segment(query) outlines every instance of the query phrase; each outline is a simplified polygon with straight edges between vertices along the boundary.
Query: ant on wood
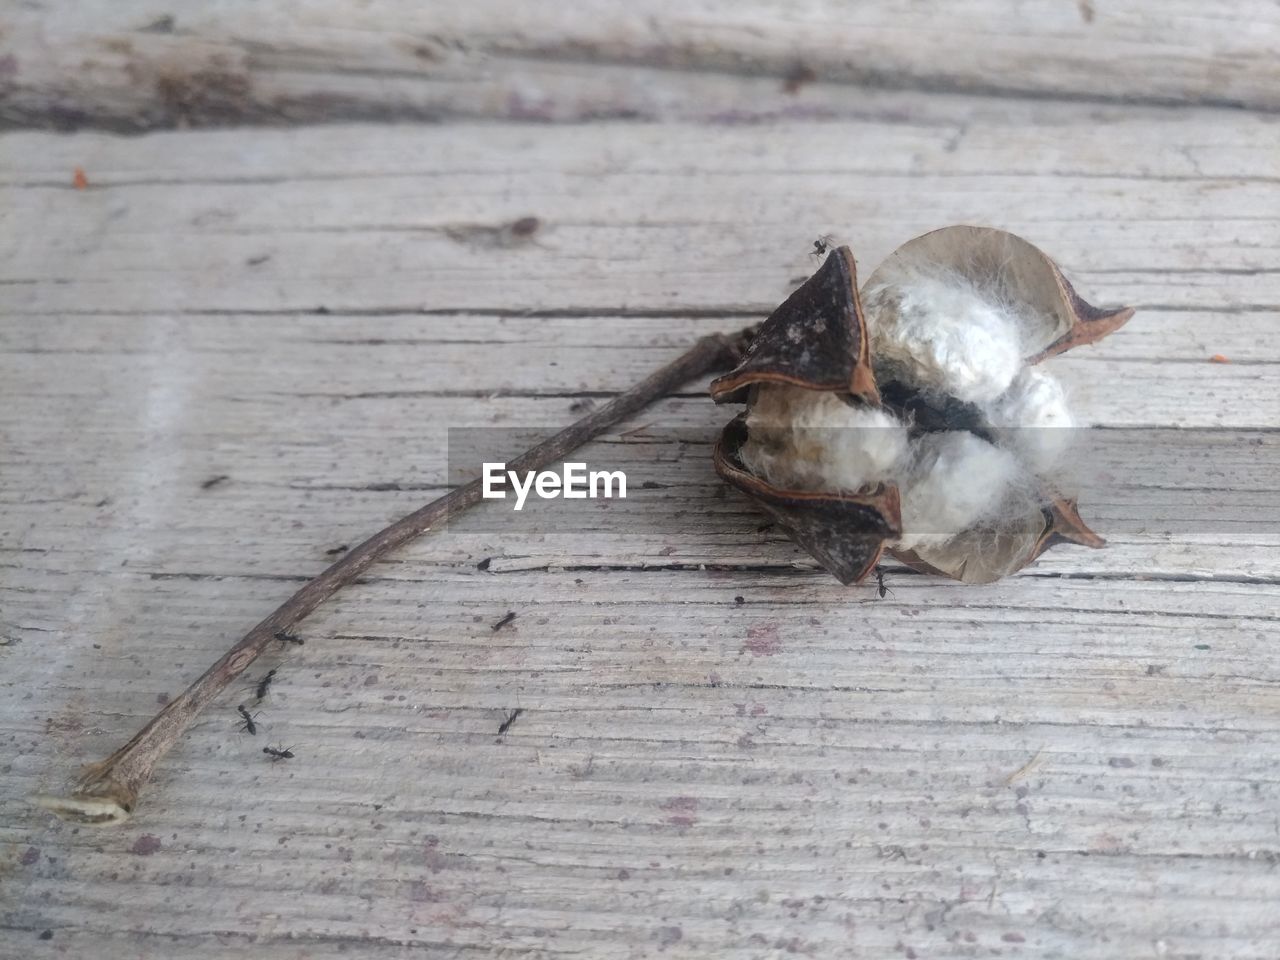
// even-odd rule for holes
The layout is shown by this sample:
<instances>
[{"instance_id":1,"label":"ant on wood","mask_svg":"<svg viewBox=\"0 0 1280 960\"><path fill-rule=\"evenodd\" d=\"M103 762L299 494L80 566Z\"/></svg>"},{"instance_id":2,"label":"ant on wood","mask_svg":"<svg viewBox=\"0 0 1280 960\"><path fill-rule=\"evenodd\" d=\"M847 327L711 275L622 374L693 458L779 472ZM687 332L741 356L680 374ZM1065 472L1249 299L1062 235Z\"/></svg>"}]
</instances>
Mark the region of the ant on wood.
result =
<instances>
[{"instance_id":1,"label":"ant on wood","mask_svg":"<svg viewBox=\"0 0 1280 960\"><path fill-rule=\"evenodd\" d=\"M813 242L813 249L809 255L816 259L820 258L826 254L833 244L833 238L829 235L823 235Z\"/></svg>"},{"instance_id":2,"label":"ant on wood","mask_svg":"<svg viewBox=\"0 0 1280 960\"><path fill-rule=\"evenodd\" d=\"M263 753L269 756L273 764L283 760L293 759L295 756L291 748L275 748L268 746L263 748Z\"/></svg>"},{"instance_id":3,"label":"ant on wood","mask_svg":"<svg viewBox=\"0 0 1280 960\"><path fill-rule=\"evenodd\" d=\"M257 726L254 720L259 714L250 714L243 704L237 707L237 711L241 715L242 719L238 729L242 729L251 735L256 735L257 731Z\"/></svg>"},{"instance_id":4,"label":"ant on wood","mask_svg":"<svg viewBox=\"0 0 1280 960\"><path fill-rule=\"evenodd\" d=\"M884 571L879 566L876 568L877 588L879 598L882 599L888 594L893 593L886 585Z\"/></svg>"},{"instance_id":5,"label":"ant on wood","mask_svg":"<svg viewBox=\"0 0 1280 960\"><path fill-rule=\"evenodd\" d=\"M498 732L499 737L505 735L514 724L523 711L523 708L514 708L500 726Z\"/></svg>"},{"instance_id":6,"label":"ant on wood","mask_svg":"<svg viewBox=\"0 0 1280 960\"><path fill-rule=\"evenodd\" d=\"M296 635L287 631L282 630L275 633L274 638L283 644L303 645L306 641Z\"/></svg>"},{"instance_id":7,"label":"ant on wood","mask_svg":"<svg viewBox=\"0 0 1280 960\"><path fill-rule=\"evenodd\" d=\"M256 699L263 700L278 670L273 668L256 683Z\"/></svg>"}]
</instances>

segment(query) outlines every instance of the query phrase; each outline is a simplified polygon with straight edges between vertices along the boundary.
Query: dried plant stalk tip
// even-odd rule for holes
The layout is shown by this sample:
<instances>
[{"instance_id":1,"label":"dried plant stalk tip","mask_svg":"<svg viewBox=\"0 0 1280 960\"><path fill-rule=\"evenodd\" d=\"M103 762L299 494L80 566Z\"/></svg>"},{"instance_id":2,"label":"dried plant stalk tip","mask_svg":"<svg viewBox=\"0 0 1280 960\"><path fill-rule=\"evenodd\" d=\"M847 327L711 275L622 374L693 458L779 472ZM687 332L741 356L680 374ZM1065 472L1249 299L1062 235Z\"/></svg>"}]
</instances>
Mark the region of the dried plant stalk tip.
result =
<instances>
[{"instance_id":1,"label":"dried plant stalk tip","mask_svg":"<svg viewBox=\"0 0 1280 960\"><path fill-rule=\"evenodd\" d=\"M482 500L483 483L479 478L420 508L355 546L250 631L197 680L149 721L130 741L105 760L88 768L73 790L64 795L39 794L30 798L32 803L69 821L91 825L115 825L128 819L136 807L138 796L156 766L206 707L276 639L300 643L289 631L328 597L360 576L375 561ZM733 335L715 334L698 339L690 349L602 407L531 448L508 465L519 472L535 471L564 459L572 451L691 380L738 363L753 331L745 330Z\"/></svg>"},{"instance_id":2,"label":"dried plant stalk tip","mask_svg":"<svg viewBox=\"0 0 1280 960\"><path fill-rule=\"evenodd\" d=\"M101 826L119 825L131 818L132 804L110 796L100 796L88 793L74 792L66 796L38 794L30 798L32 803L53 813L63 820L86 825Z\"/></svg>"}]
</instances>

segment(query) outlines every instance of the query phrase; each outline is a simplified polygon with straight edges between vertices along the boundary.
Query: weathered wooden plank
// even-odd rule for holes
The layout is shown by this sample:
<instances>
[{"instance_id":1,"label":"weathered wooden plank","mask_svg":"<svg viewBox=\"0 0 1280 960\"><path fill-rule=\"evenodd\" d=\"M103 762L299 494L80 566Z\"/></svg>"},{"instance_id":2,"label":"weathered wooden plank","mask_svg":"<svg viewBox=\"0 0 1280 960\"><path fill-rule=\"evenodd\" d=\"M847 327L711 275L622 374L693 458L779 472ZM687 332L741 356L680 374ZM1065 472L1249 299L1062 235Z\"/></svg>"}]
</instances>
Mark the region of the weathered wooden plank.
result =
<instances>
[{"instance_id":1,"label":"weathered wooden plank","mask_svg":"<svg viewBox=\"0 0 1280 960\"><path fill-rule=\"evenodd\" d=\"M1191 122L1119 121L1108 134L1063 109L1037 125L807 124L766 140L755 131L631 127L259 130L141 137L5 135L0 309L0 953L118 957L676 956L1179 956L1272 958L1276 953L1280 717L1275 510L1276 353L1268 187L1280 176L1273 123L1204 111ZM53 823L21 802L111 748L341 547L434 495L447 480L446 427L536 430L561 424L706 332L752 323L808 269L812 236L838 228L868 266L911 233L983 208L1063 258L1087 296L1138 302L1142 313L1106 343L1055 362L1085 419L1110 427L1214 427L1212 455L1179 467L1227 471L1172 502L1209 530L1135 530L1122 491L1084 505L1112 541L1107 550L1058 549L1016 578L982 589L891 571L889 596L839 587L712 476L704 441L726 417L694 385L586 451L668 484L583 510L570 534L537 515L449 529L403 551L304 623L305 646L274 649L251 673L279 669L254 738L235 732L236 694L219 703L164 764L133 825L105 834ZM527 214L542 222L527 244L498 229ZM296 761L270 766L263 744L295 746ZM74 165L90 171L90 191L67 188ZM1126 155L1108 137L1165 148Z\"/></svg>"},{"instance_id":2,"label":"weathered wooden plank","mask_svg":"<svg viewBox=\"0 0 1280 960\"><path fill-rule=\"evenodd\" d=\"M19 135L8 140L13 186L3 196L5 215L32 227L3 236L0 308L10 313L333 310L766 312L813 266L807 254L818 231L852 243L866 270L909 236L948 222L993 222L1046 247L1095 300L1222 313L1273 312L1280 302L1274 213L1280 127L1268 122L1206 115L1197 123L1044 124L1018 135L995 124L956 137L942 129L899 124L795 125L763 141L753 129L712 130L618 125L544 131L498 127L412 128L371 135L369 127L257 132L250 143L234 132L167 136L145 141ZM1196 173L1194 167L1214 151L1235 169ZM91 172L91 190L72 190L69 171L77 164ZM539 222L529 235L512 233L511 224L531 215ZM1146 152L1117 151L1116 142L1143 144ZM207 173L186 179L200 162Z\"/></svg>"},{"instance_id":3,"label":"weathered wooden plank","mask_svg":"<svg viewBox=\"0 0 1280 960\"><path fill-rule=\"evenodd\" d=\"M100 928L122 937L119 947L164 952L169 938L221 934L267 955L350 937L375 952L401 943L480 950L498 938L550 955L577 949L622 956L654 950L677 926L687 955L710 949L754 956L759 941L799 938L817 955L891 952L899 940L963 956L965 936L992 947L1012 933L1038 949L1101 956L1155 937L1179 951L1264 956L1272 945L1275 776L1258 762L1275 751L1274 661L1259 674L1258 650L1272 623L1216 615L1241 589L1209 584L1173 595L1193 616L1171 616L1167 586L1144 584L1151 614L1084 613L1108 599L1089 583L1055 585L1058 613L1029 607L1020 583L994 588L1005 607L957 609L941 584L879 603L841 604L834 585L809 577L804 615L781 621L770 581L677 574L585 574L566 596L567 576L493 578L474 571L431 581L360 586L307 627L307 646L272 659L282 675L262 718L269 740L294 744L302 762L281 770L257 765L258 742L232 734L229 706L207 720L166 767L137 829L79 838L42 826L22 912L6 919L28 931L55 927L63 945ZM110 574L112 603L60 644L22 644L19 677L57 676L40 713L5 726L14 753L7 789L43 787L46 764L100 750L154 698L177 689L194 664L137 647L138 613L152 642L186 646L246 626L286 585L239 580L134 581ZM527 711L502 744L493 742L498 722L516 704ZM520 613L507 634L488 627L507 608ZM69 643L96 669L65 669ZM1009 786L1004 781L1038 755L1039 766Z\"/></svg>"},{"instance_id":4,"label":"weathered wooden plank","mask_svg":"<svg viewBox=\"0 0 1280 960\"><path fill-rule=\"evenodd\" d=\"M803 116L858 117L894 109L892 90L937 90L988 95L1239 106L1273 110L1280 106L1280 21L1271 3L1144 2L1116 5L1046 1L972 0L938 7L901 0L870 5L847 1L801 6L777 0L703 2L694 8L664 0L627 4L598 2L561 9L544 5L519 7L497 0L458 5L387 2L371 5L325 0L266 10L248 0L180 10L148 0L95 5L46 2L11 10L3 43L2 116L12 122L42 125L104 125L131 129L200 124L465 117L578 121L611 117L737 121Z\"/></svg>"},{"instance_id":5,"label":"weathered wooden plank","mask_svg":"<svg viewBox=\"0 0 1280 960\"><path fill-rule=\"evenodd\" d=\"M544 178L556 173L575 186L584 177L631 171L636 177L680 171L690 175L763 173L790 174L852 173L960 175L1001 172L1014 176L1108 176L1137 181L1221 179L1274 181L1280 174L1274 147L1276 121L1268 117L1208 110L1098 112L1095 108L1042 104L1022 114L1016 102L972 117L968 110L945 122L913 110L894 118L871 118L848 124L794 121L766 127L701 129L692 143L694 125L597 123L554 128L525 124L455 124L439 127L352 124L289 130L258 130L250 140L237 131L161 132L139 139L91 132L69 137L19 131L5 133L6 159L0 182L66 187L71 166L84 163L91 171L91 185L177 183L201 186L240 182L331 181L365 177L419 179L482 174L505 177L528 168L542 168ZM910 102L923 110L937 98L915 96ZM677 157L668 152L682 140L686 143Z\"/></svg>"},{"instance_id":6,"label":"weathered wooden plank","mask_svg":"<svg viewBox=\"0 0 1280 960\"><path fill-rule=\"evenodd\" d=\"M76 554L84 523L105 529L144 524L153 565L204 576L238 571L244 563L259 574L291 575L299 557L322 557L320 546L289 529L299 505L320 517L352 516L325 535L347 543L454 482L472 477L482 459L510 456L540 435L580 414L581 406L643 376L672 337L690 338L717 328L712 317L677 324L653 318L604 325L598 318L481 318L423 317L357 318L304 315L290 318L95 318L93 336L79 335L84 318L34 323L17 329L0 356L0 371L18 394L2 418L15 465L48 471L0 495L41 520L37 533L0 539L0 545L53 551L25 558L27 565L58 567ZM1034 572L1061 575L1275 578L1276 509L1276 445L1273 412L1274 346L1253 327L1236 331L1246 364L1208 364L1195 337L1204 320L1174 313L1145 336L1153 359L1121 364L1104 359L1139 321L1094 355L1054 363L1072 389L1082 421L1123 429L1080 441L1092 459L1082 474L1084 509L1113 544L1108 551L1065 550L1051 554ZM723 489L709 467L709 446L725 417L693 384L689 395L655 406L642 425L583 452L592 465L628 472L630 500L566 510L531 507L519 518L500 511L463 526L467 548L445 547L445 562L468 562L476 534L499 530L532 545L516 565L650 567L811 565L778 533L762 532L752 508ZM168 420L123 446L118 426L161 403L180 409L186 443L167 452L159 446ZM236 549L239 509L269 513L257 526L276 546L247 558ZM80 438L75 453L41 443L71 419ZM1212 428L1188 440L1138 429L1163 424ZM216 515L227 519L201 537L167 526L181 516L206 528ZM619 345L599 343L602 328L620 330ZM155 490L155 464L164 463L164 493ZM1206 496L1205 487L1235 491L1229 496ZM1189 411L1188 388L1200 399ZM1093 475L1115 478L1100 487Z\"/></svg>"}]
</instances>

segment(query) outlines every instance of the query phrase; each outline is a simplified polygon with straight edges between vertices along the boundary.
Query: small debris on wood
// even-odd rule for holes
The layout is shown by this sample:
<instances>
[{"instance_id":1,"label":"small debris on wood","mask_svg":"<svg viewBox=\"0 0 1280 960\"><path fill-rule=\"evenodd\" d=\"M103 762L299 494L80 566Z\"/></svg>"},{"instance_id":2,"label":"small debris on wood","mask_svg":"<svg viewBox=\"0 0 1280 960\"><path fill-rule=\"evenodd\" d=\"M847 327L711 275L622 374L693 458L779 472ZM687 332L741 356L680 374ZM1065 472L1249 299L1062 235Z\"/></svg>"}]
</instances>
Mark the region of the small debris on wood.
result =
<instances>
[{"instance_id":1,"label":"small debris on wood","mask_svg":"<svg viewBox=\"0 0 1280 960\"><path fill-rule=\"evenodd\" d=\"M170 34L174 31L175 23L175 19L172 15L166 14L157 18L144 27L140 28L139 32L145 33L162 34Z\"/></svg>"},{"instance_id":2,"label":"small debris on wood","mask_svg":"<svg viewBox=\"0 0 1280 960\"><path fill-rule=\"evenodd\" d=\"M809 66L802 62L796 62L788 71L783 79L783 92L793 95L798 93L803 86L813 83L817 78L816 72Z\"/></svg>"},{"instance_id":3,"label":"small debris on wood","mask_svg":"<svg viewBox=\"0 0 1280 960\"><path fill-rule=\"evenodd\" d=\"M325 551L325 556L336 556L349 550L349 545L345 544L342 544L338 546Z\"/></svg>"},{"instance_id":4,"label":"small debris on wood","mask_svg":"<svg viewBox=\"0 0 1280 960\"><path fill-rule=\"evenodd\" d=\"M489 247L510 248L528 243L541 227L541 220L534 216L525 216L508 223L497 225L477 223L457 223L443 226L444 234L454 242L478 248Z\"/></svg>"},{"instance_id":5,"label":"small debris on wood","mask_svg":"<svg viewBox=\"0 0 1280 960\"><path fill-rule=\"evenodd\" d=\"M505 616L491 626L492 631L496 632L509 624L515 619L517 615L514 611L510 611Z\"/></svg>"},{"instance_id":6,"label":"small debris on wood","mask_svg":"<svg viewBox=\"0 0 1280 960\"><path fill-rule=\"evenodd\" d=\"M76 166L73 171L73 177L72 182L75 189L80 190L86 190L89 184L86 173L82 167Z\"/></svg>"},{"instance_id":7,"label":"small debris on wood","mask_svg":"<svg viewBox=\"0 0 1280 960\"><path fill-rule=\"evenodd\" d=\"M539 218L532 216L526 216L518 219L509 225L509 231L514 238L521 239L526 239L533 236L537 232L541 225Z\"/></svg>"},{"instance_id":8,"label":"small debris on wood","mask_svg":"<svg viewBox=\"0 0 1280 960\"><path fill-rule=\"evenodd\" d=\"M295 756L292 751L292 747L286 748L275 748L268 746L263 748L263 753L269 756L273 764L283 760L293 759Z\"/></svg>"},{"instance_id":9,"label":"small debris on wood","mask_svg":"<svg viewBox=\"0 0 1280 960\"><path fill-rule=\"evenodd\" d=\"M515 708L509 713L500 726L498 730L498 736L504 736L514 724L523 711L522 708Z\"/></svg>"},{"instance_id":10,"label":"small debris on wood","mask_svg":"<svg viewBox=\"0 0 1280 960\"><path fill-rule=\"evenodd\" d=\"M271 256L267 253L262 255L257 255L249 258L244 262L248 266L255 266L260 265L270 260Z\"/></svg>"},{"instance_id":11,"label":"small debris on wood","mask_svg":"<svg viewBox=\"0 0 1280 960\"><path fill-rule=\"evenodd\" d=\"M1005 785L1010 785L1027 776L1040 766L1043 761L1044 748L1042 746L1028 762L1008 776L1005 781Z\"/></svg>"},{"instance_id":12,"label":"small debris on wood","mask_svg":"<svg viewBox=\"0 0 1280 960\"><path fill-rule=\"evenodd\" d=\"M230 479L229 475L222 474L214 476L202 482L199 487L203 490L208 490L220 485Z\"/></svg>"},{"instance_id":13,"label":"small debris on wood","mask_svg":"<svg viewBox=\"0 0 1280 960\"><path fill-rule=\"evenodd\" d=\"M1222 354L1215 354L1209 358L1209 362L1217 364L1229 364L1232 362L1229 358Z\"/></svg>"},{"instance_id":14,"label":"small debris on wood","mask_svg":"<svg viewBox=\"0 0 1280 960\"><path fill-rule=\"evenodd\" d=\"M745 596L738 595L734 597L734 602L740 605L745 603Z\"/></svg>"},{"instance_id":15,"label":"small debris on wood","mask_svg":"<svg viewBox=\"0 0 1280 960\"><path fill-rule=\"evenodd\" d=\"M283 644L303 645L305 640L292 633L285 631L277 631L274 635L275 639Z\"/></svg>"},{"instance_id":16,"label":"small debris on wood","mask_svg":"<svg viewBox=\"0 0 1280 960\"><path fill-rule=\"evenodd\" d=\"M580 398L571 403L568 409L570 413L581 413L591 409L594 405L594 401L589 398Z\"/></svg>"},{"instance_id":17,"label":"small debris on wood","mask_svg":"<svg viewBox=\"0 0 1280 960\"><path fill-rule=\"evenodd\" d=\"M489 557L479 561L476 565L476 569L482 571L488 571L493 558Z\"/></svg>"}]
</instances>

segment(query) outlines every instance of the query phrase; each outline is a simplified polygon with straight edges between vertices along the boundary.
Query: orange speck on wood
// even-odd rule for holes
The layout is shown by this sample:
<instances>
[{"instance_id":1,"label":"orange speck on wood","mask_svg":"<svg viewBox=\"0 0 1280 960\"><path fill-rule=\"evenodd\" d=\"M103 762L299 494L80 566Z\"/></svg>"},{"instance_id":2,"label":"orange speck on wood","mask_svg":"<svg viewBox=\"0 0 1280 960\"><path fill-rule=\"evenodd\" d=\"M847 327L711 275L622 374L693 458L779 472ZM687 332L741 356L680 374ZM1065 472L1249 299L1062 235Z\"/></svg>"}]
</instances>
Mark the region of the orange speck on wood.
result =
<instances>
[{"instance_id":1,"label":"orange speck on wood","mask_svg":"<svg viewBox=\"0 0 1280 960\"><path fill-rule=\"evenodd\" d=\"M1231 362L1229 358L1221 354L1215 354L1210 359L1210 363L1224 364L1228 364Z\"/></svg>"},{"instance_id":2,"label":"orange speck on wood","mask_svg":"<svg viewBox=\"0 0 1280 960\"><path fill-rule=\"evenodd\" d=\"M88 184L88 180L84 170L80 167L75 167L73 174L73 184L76 189L83 190L87 188Z\"/></svg>"}]
</instances>

